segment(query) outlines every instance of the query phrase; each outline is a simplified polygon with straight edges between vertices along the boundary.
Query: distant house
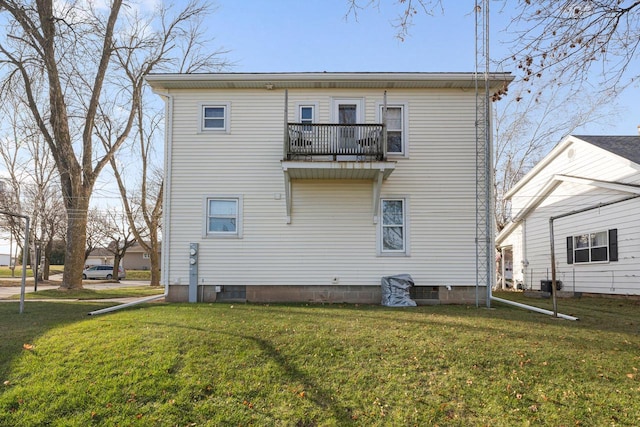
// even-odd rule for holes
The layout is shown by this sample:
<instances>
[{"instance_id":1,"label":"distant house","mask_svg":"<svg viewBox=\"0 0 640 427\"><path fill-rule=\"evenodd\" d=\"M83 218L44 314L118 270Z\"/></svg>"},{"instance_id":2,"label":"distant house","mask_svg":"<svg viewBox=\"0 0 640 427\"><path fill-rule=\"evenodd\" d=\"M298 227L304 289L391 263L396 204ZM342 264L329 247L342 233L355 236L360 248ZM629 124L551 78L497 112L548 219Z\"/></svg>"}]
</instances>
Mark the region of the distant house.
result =
<instances>
[{"instance_id":1,"label":"distant house","mask_svg":"<svg viewBox=\"0 0 640 427\"><path fill-rule=\"evenodd\" d=\"M9 266L10 264L11 258L10 254L4 254L0 253L0 266Z\"/></svg>"},{"instance_id":2,"label":"distant house","mask_svg":"<svg viewBox=\"0 0 640 427\"><path fill-rule=\"evenodd\" d=\"M370 73L260 73L160 74L147 76L148 83L166 100L165 202L163 230L163 280L169 289L168 301L242 300L259 302L291 301L381 303L380 278L407 272L416 283L411 296L426 303L473 302L487 294L485 284L477 285L476 246L477 91L474 73ZM488 83L493 92L505 87L513 79L509 73L490 73Z\"/></svg>"},{"instance_id":3,"label":"distant house","mask_svg":"<svg viewBox=\"0 0 640 427\"><path fill-rule=\"evenodd\" d=\"M503 253L503 259L513 259L513 279L528 289L538 289L548 287L551 276L551 233L553 238L557 276L564 290L588 293L630 295L640 295L640 197L640 136L570 136L565 138L519 182L506 196L511 202L513 219L496 238L496 243Z\"/></svg>"},{"instance_id":4,"label":"distant house","mask_svg":"<svg viewBox=\"0 0 640 427\"><path fill-rule=\"evenodd\" d=\"M89 266L100 265L113 265L114 261L114 254L105 248L97 248L92 251L87 258L85 264Z\"/></svg>"},{"instance_id":5,"label":"distant house","mask_svg":"<svg viewBox=\"0 0 640 427\"><path fill-rule=\"evenodd\" d=\"M150 270L151 267L149 254L147 252L142 246L136 243L127 250L121 264L127 269L134 270Z\"/></svg>"}]
</instances>

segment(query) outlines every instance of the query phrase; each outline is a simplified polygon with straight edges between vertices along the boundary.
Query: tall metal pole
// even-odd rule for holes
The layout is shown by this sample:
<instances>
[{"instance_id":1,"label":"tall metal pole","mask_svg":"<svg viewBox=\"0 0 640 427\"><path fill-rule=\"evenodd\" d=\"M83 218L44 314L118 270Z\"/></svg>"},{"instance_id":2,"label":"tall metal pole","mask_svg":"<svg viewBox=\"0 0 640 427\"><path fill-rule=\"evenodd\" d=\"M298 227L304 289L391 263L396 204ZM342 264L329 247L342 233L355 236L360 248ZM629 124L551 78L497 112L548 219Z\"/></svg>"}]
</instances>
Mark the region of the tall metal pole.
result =
<instances>
[{"instance_id":1,"label":"tall metal pole","mask_svg":"<svg viewBox=\"0 0 640 427\"><path fill-rule=\"evenodd\" d=\"M486 306L490 307L494 257L494 249L492 195L492 155L490 122L489 81L489 9L488 0L476 0L475 7L476 24L475 31L476 62L474 75L476 106L476 225L476 306L479 306L479 287L482 285L486 286Z\"/></svg>"}]
</instances>

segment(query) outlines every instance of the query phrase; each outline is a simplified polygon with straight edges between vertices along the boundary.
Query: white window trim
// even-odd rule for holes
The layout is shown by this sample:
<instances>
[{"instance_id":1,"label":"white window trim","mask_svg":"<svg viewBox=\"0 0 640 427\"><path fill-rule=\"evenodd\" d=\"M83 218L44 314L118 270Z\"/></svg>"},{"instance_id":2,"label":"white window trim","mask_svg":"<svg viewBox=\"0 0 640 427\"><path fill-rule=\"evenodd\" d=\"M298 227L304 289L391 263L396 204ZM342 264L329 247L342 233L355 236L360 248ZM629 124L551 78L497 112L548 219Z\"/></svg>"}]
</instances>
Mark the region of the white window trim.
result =
<instances>
[{"instance_id":1,"label":"white window trim","mask_svg":"<svg viewBox=\"0 0 640 427\"><path fill-rule=\"evenodd\" d=\"M410 198L408 195L381 195L379 203L380 203L380 218L378 222L377 229L376 243L377 245L377 256L386 257L410 257L410 242ZM404 210L404 251L383 251L383 209L382 205L384 200L403 200Z\"/></svg>"},{"instance_id":2,"label":"white window trim","mask_svg":"<svg viewBox=\"0 0 640 427\"><path fill-rule=\"evenodd\" d=\"M142 256L142 258L146 260L150 259L150 254L148 253L143 253Z\"/></svg>"},{"instance_id":3,"label":"white window trim","mask_svg":"<svg viewBox=\"0 0 640 427\"><path fill-rule=\"evenodd\" d=\"M403 149L401 153L386 152L388 157L397 158L409 158L409 122L408 118L409 114L408 109L408 101L395 101L391 102L387 101L387 107L398 107L402 108L402 147ZM376 121L379 123L383 123L383 112L384 102L379 100L376 104Z\"/></svg>"},{"instance_id":4,"label":"white window trim","mask_svg":"<svg viewBox=\"0 0 640 427\"><path fill-rule=\"evenodd\" d=\"M199 132L204 133L230 133L230 102L210 102L208 103L201 103L199 111ZM224 108L224 128L205 128L204 123L204 108L210 108L220 107Z\"/></svg>"},{"instance_id":5,"label":"white window trim","mask_svg":"<svg viewBox=\"0 0 640 427\"><path fill-rule=\"evenodd\" d=\"M228 239L241 239L243 236L243 196L236 194L214 194L205 196L203 202L203 238ZM214 199L217 200L237 200L237 215L236 230L234 233L228 232L211 232L208 230L209 208L209 201Z\"/></svg>"},{"instance_id":6,"label":"white window trim","mask_svg":"<svg viewBox=\"0 0 640 427\"><path fill-rule=\"evenodd\" d=\"M296 103L296 120L297 124L302 122L302 118L301 111L302 107L311 107L313 111L312 120L313 124L318 122L317 117L318 107L318 103L316 102L298 102L300 103Z\"/></svg>"},{"instance_id":7,"label":"white window trim","mask_svg":"<svg viewBox=\"0 0 640 427\"><path fill-rule=\"evenodd\" d=\"M331 115L332 123L339 123L339 105L344 104L356 104L356 123L365 123L366 112L365 111L365 99L361 97L352 98L348 97L331 97Z\"/></svg>"},{"instance_id":8,"label":"white window trim","mask_svg":"<svg viewBox=\"0 0 640 427\"><path fill-rule=\"evenodd\" d=\"M573 243L573 265L599 264L608 263L610 262L609 235L609 230L598 230L585 233L577 234L572 235ZM593 234L597 234L600 233L604 233L606 238L606 244L595 247L591 246L590 235ZM592 250L595 248L606 248L606 260L599 261L595 261L591 260ZM589 246L586 248L577 248L576 241L576 237L578 237L585 234L589 236ZM589 261L583 262L577 261L576 251L583 251L587 250L589 254Z\"/></svg>"}]
</instances>

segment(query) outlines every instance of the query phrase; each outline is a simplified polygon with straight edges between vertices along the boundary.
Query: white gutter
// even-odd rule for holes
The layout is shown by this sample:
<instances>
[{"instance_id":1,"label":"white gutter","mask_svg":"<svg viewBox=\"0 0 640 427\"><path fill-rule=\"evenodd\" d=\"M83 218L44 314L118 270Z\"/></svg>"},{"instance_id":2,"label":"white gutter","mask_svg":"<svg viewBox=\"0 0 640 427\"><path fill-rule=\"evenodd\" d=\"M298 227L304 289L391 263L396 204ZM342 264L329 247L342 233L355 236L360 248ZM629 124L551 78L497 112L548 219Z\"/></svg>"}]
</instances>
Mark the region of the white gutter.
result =
<instances>
[{"instance_id":1,"label":"white gutter","mask_svg":"<svg viewBox=\"0 0 640 427\"><path fill-rule=\"evenodd\" d=\"M125 308L139 304L164 298L168 295L169 285L169 253L168 248L169 244L170 228L168 219L170 210L170 197L167 197L171 190L171 170L169 166L171 162L173 105L173 96L168 93L153 91L154 93L166 99L165 106L165 158L164 162L165 174L165 179L163 193L163 226L161 251L162 255L161 280L164 284L164 293L160 295L156 295L121 304L103 309L93 311L88 313L90 315L97 315Z\"/></svg>"}]
</instances>

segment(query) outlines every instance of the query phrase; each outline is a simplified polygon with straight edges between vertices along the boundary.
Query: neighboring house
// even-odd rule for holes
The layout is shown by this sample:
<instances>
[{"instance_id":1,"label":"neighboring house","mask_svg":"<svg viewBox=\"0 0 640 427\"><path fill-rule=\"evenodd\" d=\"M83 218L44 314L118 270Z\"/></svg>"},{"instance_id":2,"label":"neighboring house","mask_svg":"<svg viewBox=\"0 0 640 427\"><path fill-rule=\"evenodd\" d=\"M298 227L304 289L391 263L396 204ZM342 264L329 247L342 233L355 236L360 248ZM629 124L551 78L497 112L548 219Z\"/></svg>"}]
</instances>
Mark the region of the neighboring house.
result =
<instances>
[{"instance_id":1,"label":"neighboring house","mask_svg":"<svg viewBox=\"0 0 640 427\"><path fill-rule=\"evenodd\" d=\"M11 258L10 254L4 254L0 253L0 266L9 266L10 264Z\"/></svg>"},{"instance_id":2,"label":"neighboring house","mask_svg":"<svg viewBox=\"0 0 640 427\"><path fill-rule=\"evenodd\" d=\"M562 290L578 292L627 295L640 295L640 204L640 136L567 136L542 160L510 190L506 197L511 200L512 219L496 238L496 245L513 260L513 279L527 289L550 289L548 281L552 279L551 260L551 234L553 238L557 280L562 281Z\"/></svg>"},{"instance_id":3,"label":"neighboring house","mask_svg":"<svg viewBox=\"0 0 640 427\"><path fill-rule=\"evenodd\" d=\"M150 270L151 267L149 254L147 252L142 246L136 243L134 245L127 249L125 255L121 261L123 266L130 270Z\"/></svg>"},{"instance_id":4,"label":"neighboring house","mask_svg":"<svg viewBox=\"0 0 640 427\"><path fill-rule=\"evenodd\" d=\"M166 100L166 160L162 279L169 288L168 301L214 300L347 302L380 303L381 277L406 273L414 278L413 298L428 303L485 301L486 287L476 285L476 87L473 73L224 73L216 74L157 74L146 78L154 90ZM497 92L513 79L508 73L489 74L490 89Z\"/></svg>"},{"instance_id":5,"label":"neighboring house","mask_svg":"<svg viewBox=\"0 0 640 427\"><path fill-rule=\"evenodd\" d=\"M113 265L114 261L114 254L105 248L98 248L91 251L84 264L88 266L101 265Z\"/></svg>"}]
</instances>

